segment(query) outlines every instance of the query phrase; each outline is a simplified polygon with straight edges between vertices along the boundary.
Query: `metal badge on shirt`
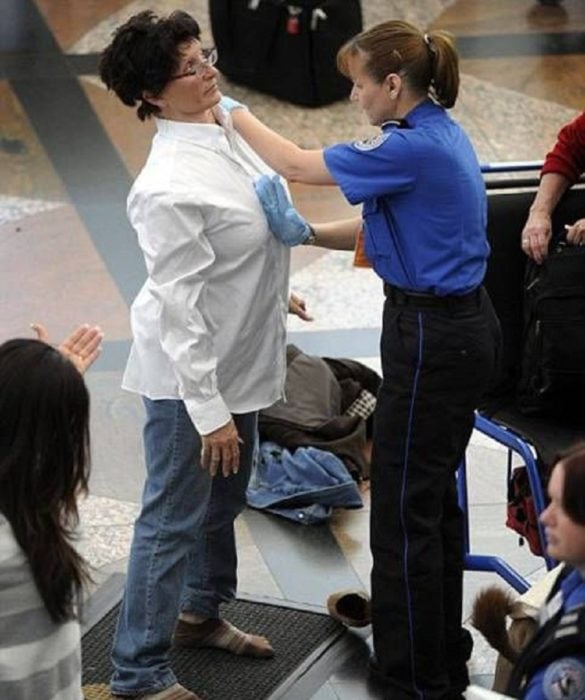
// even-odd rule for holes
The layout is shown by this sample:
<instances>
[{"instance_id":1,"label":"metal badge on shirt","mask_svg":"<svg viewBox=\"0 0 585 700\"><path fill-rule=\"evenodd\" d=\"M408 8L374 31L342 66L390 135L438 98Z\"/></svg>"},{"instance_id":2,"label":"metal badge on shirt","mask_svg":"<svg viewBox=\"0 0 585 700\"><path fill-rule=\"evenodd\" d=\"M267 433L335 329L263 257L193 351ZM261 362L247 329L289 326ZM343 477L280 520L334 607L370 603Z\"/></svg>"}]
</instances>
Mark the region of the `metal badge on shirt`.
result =
<instances>
[{"instance_id":1,"label":"metal badge on shirt","mask_svg":"<svg viewBox=\"0 0 585 700\"><path fill-rule=\"evenodd\" d=\"M547 700L582 700L585 696L585 667L582 662L572 657L567 657L552 663L547 669L544 676L542 686L543 693Z\"/></svg>"},{"instance_id":2,"label":"metal badge on shirt","mask_svg":"<svg viewBox=\"0 0 585 700\"><path fill-rule=\"evenodd\" d=\"M368 151L376 149L384 143L390 135L389 133L380 133L380 134L373 136L363 140L354 142L353 145L355 148L361 151Z\"/></svg>"}]
</instances>

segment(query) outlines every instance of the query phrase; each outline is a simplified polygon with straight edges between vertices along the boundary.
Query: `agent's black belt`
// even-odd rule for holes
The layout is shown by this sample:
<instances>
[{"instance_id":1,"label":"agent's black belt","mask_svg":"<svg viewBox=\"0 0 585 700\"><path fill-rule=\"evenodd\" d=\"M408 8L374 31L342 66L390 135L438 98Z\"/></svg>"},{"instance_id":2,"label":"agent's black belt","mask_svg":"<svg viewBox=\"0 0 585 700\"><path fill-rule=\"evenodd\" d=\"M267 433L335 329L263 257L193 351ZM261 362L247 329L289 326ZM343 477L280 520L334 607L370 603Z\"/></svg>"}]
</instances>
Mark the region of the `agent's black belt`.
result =
<instances>
[{"instance_id":1,"label":"agent's black belt","mask_svg":"<svg viewBox=\"0 0 585 700\"><path fill-rule=\"evenodd\" d=\"M439 296L420 292L404 291L388 283L384 283L384 293L389 302L396 306L410 306L414 308L433 308L448 309L459 308L463 306L477 306L480 300L482 287L479 287L472 291L463 295L459 295Z\"/></svg>"}]
</instances>

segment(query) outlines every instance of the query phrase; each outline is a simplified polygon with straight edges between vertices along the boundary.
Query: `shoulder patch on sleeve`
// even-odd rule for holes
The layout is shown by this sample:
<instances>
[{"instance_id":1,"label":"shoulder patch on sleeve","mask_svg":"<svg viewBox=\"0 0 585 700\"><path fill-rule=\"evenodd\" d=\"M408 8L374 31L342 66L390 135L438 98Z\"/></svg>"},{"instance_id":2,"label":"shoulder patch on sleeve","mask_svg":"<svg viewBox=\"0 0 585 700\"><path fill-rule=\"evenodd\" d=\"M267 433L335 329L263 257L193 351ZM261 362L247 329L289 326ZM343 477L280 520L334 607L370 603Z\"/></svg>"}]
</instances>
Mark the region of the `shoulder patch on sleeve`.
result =
<instances>
[{"instance_id":1,"label":"shoulder patch on sleeve","mask_svg":"<svg viewBox=\"0 0 585 700\"><path fill-rule=\"evenodd\" d=\"M544 696L549 700L583 700L585 697L585 665L580 661L573 657L567 657L554 662L547 668L542 683L542 688Z\"/></svg>"},{"instance_id":2,"label":"shoulder patch on sleeve","mask_svg":"<svg viewBox=\"0 0 585 700\"><path fill-rule=\"evenodd\" d=\"M373 136L363 140L354 142L353 145L355 148L361 151L368 151L376 149L380 146L387 140L390 135L389 133L380 133L380 134Z\"/></svg>"}]
</instances>

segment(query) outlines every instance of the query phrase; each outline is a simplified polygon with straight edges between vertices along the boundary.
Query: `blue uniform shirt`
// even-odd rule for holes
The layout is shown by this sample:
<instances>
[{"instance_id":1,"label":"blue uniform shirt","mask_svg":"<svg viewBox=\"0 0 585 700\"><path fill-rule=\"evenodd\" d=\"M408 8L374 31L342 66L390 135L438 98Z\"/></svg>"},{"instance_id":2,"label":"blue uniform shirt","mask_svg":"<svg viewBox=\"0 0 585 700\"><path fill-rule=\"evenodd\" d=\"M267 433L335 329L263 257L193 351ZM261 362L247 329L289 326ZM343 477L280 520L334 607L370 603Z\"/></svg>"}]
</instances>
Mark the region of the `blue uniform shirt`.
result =
<instances>
[{"instance_id":1,"label":"blue uniform shirt","mask_svg":"<svg viewBox=\"0 0 585 700\"><path fill-rule=\"evenodd\" d=\"M325 162L332 176L350 203L363 203L365 251L377 274L385 281L405 290L447 295L465 294L480 285L484 277L489 248L486 236L487 203L484 183L473 147L461 127L449 117L445 110L428 99L413 109L406 117L409 128L400 129L391 124L383 125L379 135L365 141L333 146L324 150Z\"/></svg>"},{"instance_id":2,"label":"blue uniform shirt","mask_svg":"<svg viewBox=\"0 0 585 700\"><path fill-rule=\"evenodd\" d=\"M560 658L537 670L530 679L523 696L524 700L585 700L585 648L583 652ZM564 612L568 612L585 604L585 582L578 571L574 571L561 583L562 607Z\"/></svg>"}]
</instances>

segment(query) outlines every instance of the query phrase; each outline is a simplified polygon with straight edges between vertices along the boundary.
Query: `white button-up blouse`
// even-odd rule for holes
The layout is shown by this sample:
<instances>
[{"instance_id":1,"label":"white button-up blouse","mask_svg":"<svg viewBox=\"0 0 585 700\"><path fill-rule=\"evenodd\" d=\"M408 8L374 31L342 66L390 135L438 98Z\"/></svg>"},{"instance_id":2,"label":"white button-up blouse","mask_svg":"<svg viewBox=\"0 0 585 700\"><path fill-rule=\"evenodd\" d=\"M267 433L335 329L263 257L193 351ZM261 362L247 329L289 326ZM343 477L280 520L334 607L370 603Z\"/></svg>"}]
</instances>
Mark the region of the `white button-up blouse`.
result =
<instances>
[{"instance_id":1,"label":"white button-up blouse","mask_svg":"<svg viewBox=\"0 0 585 700\"><path fill-rule=\"evenodd\" d=\"M127 211L145 258L148 278L131 307L133 343L123 380L123 388L153 399L182 399L197 430L203 436L227 423L233 413L245 413L269 406L282 396L286 366L285 355L289 252L271 233L252 183L262 173L273 173L236 133L228 120L221 126L156 120L157 129L147 161L128 196Z\"/></svg>"}]
</instances>

